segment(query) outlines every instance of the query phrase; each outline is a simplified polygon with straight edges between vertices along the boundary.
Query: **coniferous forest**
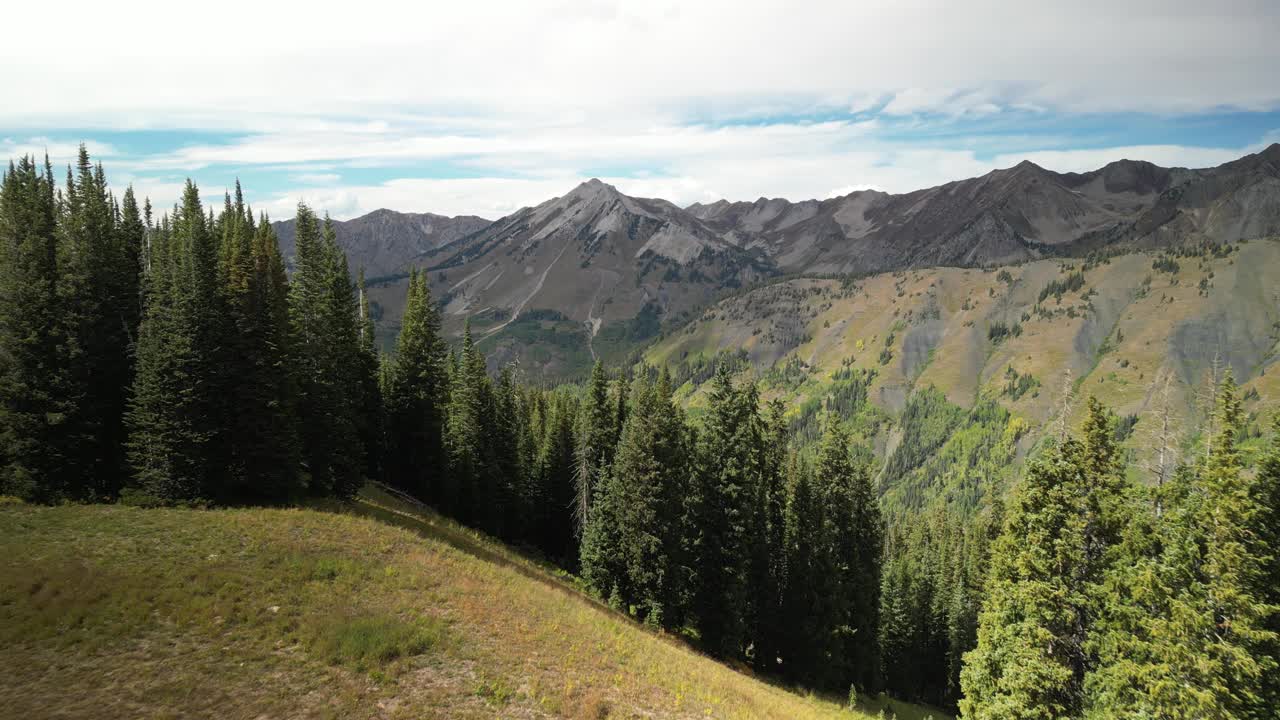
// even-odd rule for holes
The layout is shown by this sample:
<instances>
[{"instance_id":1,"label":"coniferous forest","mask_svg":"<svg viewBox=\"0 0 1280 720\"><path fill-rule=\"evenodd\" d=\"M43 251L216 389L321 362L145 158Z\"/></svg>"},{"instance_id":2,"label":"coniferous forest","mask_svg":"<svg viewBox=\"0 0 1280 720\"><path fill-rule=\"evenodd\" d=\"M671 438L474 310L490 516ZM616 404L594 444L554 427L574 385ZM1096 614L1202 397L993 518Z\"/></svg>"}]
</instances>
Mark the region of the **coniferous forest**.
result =
<instances>
[{"instance_id":1,"label":"coniferous forest","mask_svg":"<svg viewBox=\"0 0 1280 720\"><path fill-rule=\"evenodd\" d=\"M965 718L1275 718L1280 695L1280 419L1263 453L1242 454L1243 402L1229 371L1207 388L1215 408L1202 449L1179 465L1138 473L1119 446L1115 414L1090 397L1082 426L1063 427L1033 452L1005 493L990 493L974 508L909 508L885 499L879 465L830 408L803 428L726 362L711 371L707 406L693 419L675 397L675 381L667 368L595 366L585 385L530 385L510 366L494 372L467 326L460 344L450 344L425 273L411 273L401 329L392 354L380 353L361 272L348 267L332 222L298 206L295 256L286 263L269 220L247 206L238 185L214 212L190 180L177 206L160 212L128 188L118 197L84 150L62 180L51 166L26 157L9 166L0 189L0 493L32 502L207 506L290 505L318 498L351 499L367 481L381 482L573 574L603 603L656 629L683 636L704 652L790 684L839 695L883 692L957 711ZM985 419L955 415L947 430ZM911 436L922 456L937 448Z\"/></svg>"}]
</instances>

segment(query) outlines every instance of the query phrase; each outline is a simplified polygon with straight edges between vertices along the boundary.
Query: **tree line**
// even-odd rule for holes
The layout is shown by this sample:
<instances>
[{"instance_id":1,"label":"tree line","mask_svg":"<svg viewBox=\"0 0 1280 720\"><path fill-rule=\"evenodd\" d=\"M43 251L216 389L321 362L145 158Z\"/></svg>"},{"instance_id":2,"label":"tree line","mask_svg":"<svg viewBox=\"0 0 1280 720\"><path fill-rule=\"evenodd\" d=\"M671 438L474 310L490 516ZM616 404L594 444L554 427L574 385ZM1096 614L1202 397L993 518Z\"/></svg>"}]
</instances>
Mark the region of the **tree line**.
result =
<instances>
[{"instance_id":1,"label":"tree line","mask_svg":"<svg viewBox=\"0 0 1280 720\"><path fill-rule=\"evenodd\" d=\"M1230 377L1213 385L1215 412L1200 456L1149 484L1133 480L1110 413L1093 399L1078 433L1062 432L1027 462L1007 498L992 489L980 509L887 507L872 478L873 455L848 435L839 403L866 400L832 395L818 423L798 423L727 361L704 368L705 407L695 420L675 398L675 382L666 369L637 367L611 373L598 363L584 386L530 387L511 366L492 372L468 324L457 347L448 342L425 274L411 271L395 355L379 354L361 278L353 278L331 223L299 205L296 255L287 266L267 218L249 209L237 184L213 213L190 181L176 207L158 216L128 188L119 201L85 151L60 185L47 160L11 163L0 187L0 492L40 503L118 501L136 504L279 504L319 497L351 498L365 481L381 479L463 522L569 569L600 600L648 625L685 635L709 653L827 692L880 691L958 709L964 718L1269 718L1280 705L1280 614L1280 433L1257 467L1245 467L1239 392ZM926 392L913 401L921 433L905 433L893 477L922 464L968 416L972 467L1009 464L1006 422L981 423Z\"/></svg>"},{"instance_id":2,"label":"tree line","mask_svg":"<svg viewBox=\"0 0 1280 720\"><path fill-rule=\"evenodd\" d=\"M992 546L975 648L963 658L960 710L963 718L1273 718L1280 703L1280 616L1280 559L1280 427L1257 469L1244 468L1239 442L1245 424L1238 390L1229 372L1222 382L1213 384L1215 410L1201 455L1151 484L1130 481L1107 412L1091 397L1084 426L1030 462L1012 495L1002 531Z\"/></svg>"},{"instance_id":3,"label":"tree line","mask_svg":"<svg viewBox=\"0 0 1280 720\"><path fill-rule=\"evenodd\" d=\"M611 375L597 362L585 387L533 388L518 382L509 366L492 376L467 324L459 352L454 354L442 334L440 313L422 273L410 273L407 304L394 355L382 365L386 480L463 522L538 553L580 576L588 590L611 606L651 626L685 634L714 656L751 663L758 670L830 690L881 689L878 641L883 524L867 466L856 459L847 433L832 422L811 461L793 452L781 403L763 408L754 382L735 383L729 366L721 366L712 378L705 417L693 423L673 397L674 385L669 371L645 367Z\"/></svg>"},{"instance_id":4,"label":"tree line","mask_svg":"<svg viewBox=\"0 0 1280 720\"><path fill-rule=\"evenodd\" d=\"M366 479L381 479L494 536L534 550L579 575L592 594L645 623L688 635L715 656L748 662L766 672L840 692L881 687L878 642L883 524L867 467L838 423L830 423L812 459L794 454L780 404L763 411L754 383L735 384L727 365L715 373L706 419L692 423L674 400L670 374L649 368L611 377L597 364L586 387L536 388L520 383L511 367L492 374L468 327L457 349L446 341L425 274L411 273L395 355L378 354L362 281L353 279L331 223L300 204L293 267L286 266L267 216L253 214L237 184L215 214L189 180L176 207L158 217L128 189L118 201L84 149L60 187L49 164L24 158L7 169L0 196L0 492L37 502L120 501L141 505L294 503L310 497L351 498Z\"/></svg>"}]
</instances>

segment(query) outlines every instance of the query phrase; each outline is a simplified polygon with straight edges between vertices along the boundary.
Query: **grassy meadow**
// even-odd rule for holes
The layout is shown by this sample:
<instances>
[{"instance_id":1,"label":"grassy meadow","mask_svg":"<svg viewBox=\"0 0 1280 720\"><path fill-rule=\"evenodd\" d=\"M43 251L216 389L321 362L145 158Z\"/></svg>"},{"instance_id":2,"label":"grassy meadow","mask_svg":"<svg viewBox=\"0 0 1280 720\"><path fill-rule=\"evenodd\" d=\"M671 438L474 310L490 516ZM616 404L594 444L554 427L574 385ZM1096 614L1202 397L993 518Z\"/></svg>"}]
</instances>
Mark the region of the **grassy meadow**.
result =
<instances>
[{"instance_id":1,"label":"grassy meadow","mask_svg":"<svg viewBox=\"0 0 1280 720\"><path fill-rule=\"evenodd\" d=\"M353 505L313 509L191 510L69 505L49 508L14 504L0 509L0 667L0 718L53 718L432 718L868 718L881 716L913 720L942 714L890 700L871 700L850 711L839 698L823 698L765 683L694 652L679 638L659 635L587 598L568 578L451 522L370 486Z\"/></svg>"}]
</instances>

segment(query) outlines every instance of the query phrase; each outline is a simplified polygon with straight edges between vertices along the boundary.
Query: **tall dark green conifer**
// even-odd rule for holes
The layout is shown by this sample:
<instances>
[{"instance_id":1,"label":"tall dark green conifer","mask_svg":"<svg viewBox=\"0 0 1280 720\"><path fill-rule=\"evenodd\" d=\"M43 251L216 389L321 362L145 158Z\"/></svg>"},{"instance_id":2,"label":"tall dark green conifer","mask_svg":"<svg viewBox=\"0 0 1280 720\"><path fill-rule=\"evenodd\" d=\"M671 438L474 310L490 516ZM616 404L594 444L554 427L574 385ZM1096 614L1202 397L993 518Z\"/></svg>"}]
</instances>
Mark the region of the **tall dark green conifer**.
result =
<instances>
[{"instance_id":1,"label":"tall dark green conifer","mask_svg":"<svg viewBox=\"0 0 1280 720\"><path fill-rule=\"evenodd\" d=\"M554 391L548 395L544 432L536 463L536 493L529 498L535 506L532 513L534 520L533 538L535 543L548 557L568 568L575 569L579 562L575 528L573 519L575 494L575 435L578 411L578 405L566 391Z\"/></svg>"},{"instance_id":2,"label":"tall dark green conifer","mask_svg":"<svg viewBox=\"0 0 1280 720\"><path fill-rule=\"evenodd\" d=\"M593 367L578 428L576 481L575 522L576 533L581 536L594 497L604 476L609 470L621 434L621 423L615 425L614 409L610 403L607 377L601 362L597 360Z\"/></svg>"},{"instance_id":3,"label":"tall dark green conifer","mask_svg":"<svg viewBox=\"0 0 1280 720\"><path fill-rule=\"evenodd\" d=\"M879 691L879 620L883 539L882 520L867 468L853 459L850 437L832 416L819 449L814 473L816 494L824 509L824 532L835 562L836 584L836 618L834 646L831 668L839 685L851 684L868 691Z\"/></svg>"},{"instance_id":4,"label":"tall dark green conifer","mask_svg":"<svg viewBox=\"0 0 1280 720\"><path fill-rule=\"evenodd\" d=\"M688 494L690 448L682 414L672 401L669 376L664 371L657 383L641 382L634 396L634 408L628 417L613 466L606 474L590 510L582 548L583 576L597 593L624 608L633 606L638 616L655 625L678 626L684 617L684 601L689 574L684 552L683 507Z\"/></svg>"},{"instance_id":5,"label":"tall dark green conifer","mask_svg":"<svg viewBox=\"0 0 1280 720\"><path fill-rule=\"evenodd\" d=\"M382 359L377 346L375 321L372 314L371 303L366 286L364 272L362 268L358 275L357 283L359 318L359 345L357 351L356 366L359 406L357 411L360 434L365 453L364 476L371 478L382 478L386 447L386 419L381 391ZM441 437L438 430L434 437Z\"/></svg>"},{"instance_id":6,"label":"tall dark green conifer","mask_svg":"<svg viewBox=\"0 0 1280 720\"><path fill-rule=\"evenodd\" d=\"M69 174L59 226L59 321L65 325L63 354L68 384L61 390L73 409L67 418L65 430L78 438L74 459L79 467L75 495L82 498L112 498L124 482L124 414L132 371L131 341L136 332L138 293L137 223L131 223L129 238L117 226L118 211L108 190L102 166L92 166L86 149L82 144L74 174Z\"/></svg>"},{"instance_id":7,"label":"tall dark green conifer","mask_svg":"<svg viewBox=\"0 0 1280 720\"><path fill-rule=\"evenodd\" d=\"M813 486L811 474L807 468L793 461L790 472L793 478L786 519L786 552L787 582L783 603L787 635L783 643L781 672L790 680L807 684L831 686L836 684L831 676L832 660L837 650L832 629L838 624L836 565L827 533L823 505Z\"/></svg>"},{"instance_id":8,"label":"tall dark green conifer","mask_svg":"<svg viewBox=\"0 0 1280 720\"><path fill-rule=\"evenodd\" d=\"M443 490L443 504L446 509L465 521L474 521L485 513L482 483L485 479L484 466L484 415L489 390L484 358L475 347L468 320L465 325L462 351L451 373L451 385L445 444L449 458L449 486Z\"/></svg>"},{"instance_id":9,"label":"tall dark green conifer","mask_svg":"<svg viewBox=\"0 0 1280 720\"><path fill-rule=\"evenodd\" d=\"M394 359L390 360L384 396L386 409L386 452L384 468L386 480L428 502L439 504L444 500L444 474L449 470L443 444L447 378L445 365L448 349L440 335L440 321L424 276L415 271L410 274L407 299Z\"/></svg>"},{"instance_id":10,"label":"tall dark green conifer","mask_svg":"<svg viewBox=\"0 0 1280 720\"><path fill-rule=\"evenodd\" d=\"M301 493L299 448L294 387L288 364L288 319L287 286L276 237L267 217L257 226L236 182L235 200L218 220L223 233L223 256L227 303L233 329L227 345L234 350L228 362L235 369L228 383L233 410L228 415L229 479L217 498L225 502L278 502L297 497Z\"/></svg>"},{"instance_id":11,"label":"tall dark green conifer","mask_svg":"<svg viewBox=\"0 0 1280 720\"><path fill-rule=\"evenodd\" d=\"M761 480L757 486L757 496L753 501L753 530L750 539L752 552L748 583L752 610L749 633L753 640L755 665L758 669L768 672L776 671L778 658L783 654L786 632L783 603L786 580L785 543L785 520L787 499L788 435L784 404L778 399L770 404L761 448Z\"/></svg>"},{"instance_id":12,"label":"tall dark green conifer","mask_svg":"<svg viewBox=\"0 0 1280 720\"><path fill-rule=\"evenodd\" d=\"M137 488L158 501L184 501L213 497L220 489L227 457L223 450L224 396L222 354L224 310L220 298L217 258L196 186L189 181L171 223L166 221L151 243L144 318L139 333L136 374L127 418L129 430L128 452Z\"/></svg>"},{"instance_id":13,"label":"tall dark green conifer","mask_svg":"<svg viewBox=\"0 0 1280 720\"><path fill-rule=\"evenodd\" d=\"M750 557L751 527L762 471L759 449L762 445L762 430L753 387L735 389L728 366L721 364L713 380L700 451L700 476L695 503L696 561L697 572L694 603L703 642L711 653L727 657L738 657L748 645L746 621L748 603L747 570Z\"/></svg>"},{"instance_id":14,"label":"tall dark green conifer","mask_svg":"<svg viewBox=\"0 0 1280 720\"><path fill-rule=\"evenodd\" d=\"M58 295L58 265L55 200L51 172L41 172L32 158L24 157L15 165L11 163L0 187L0 492L46 503L66 497L79 478L72 476L68 456L75 451L64 429L64 420L71 410L62 392L64 367L60 351L63 344Z\"/></svg>"},{"instance_id":15,"label":"tall dark green conifer","mask_svg":"<svg viewBox=\"0 0 1280 720\"><path fill-rule=\"evenodd\" d=\"M359 487L367 458L360 432L362 374L368 371L360 361L358 302L345 257L337 244L334 228L327 218L322 231L313 212L304 204L299 205L296 221L296 258L289 299L292 361L299 392L299 414L302 421L302 455L312 493L351 497Z\"/></svg>"}]
</instances>

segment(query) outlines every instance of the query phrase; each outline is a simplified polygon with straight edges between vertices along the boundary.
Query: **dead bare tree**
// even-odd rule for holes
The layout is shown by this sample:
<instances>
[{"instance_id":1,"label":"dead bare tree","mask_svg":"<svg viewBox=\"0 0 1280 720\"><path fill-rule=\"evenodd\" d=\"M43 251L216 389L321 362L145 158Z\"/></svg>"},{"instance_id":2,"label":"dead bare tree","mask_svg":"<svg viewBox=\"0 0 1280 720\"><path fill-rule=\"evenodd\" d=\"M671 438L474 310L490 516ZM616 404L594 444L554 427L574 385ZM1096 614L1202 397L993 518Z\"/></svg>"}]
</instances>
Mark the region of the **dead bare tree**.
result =
<instances>
[{"instance_id":1,"label":"dead bare tree","mask_svg":"<svg viewBox=\"0 0 1280 720\"><path fill-rule=\"evenodd\" d=\"M1205 436L1205 456L1207 460L1212 454L1212 445L1215 432L1216 411L1221 374L1221 367L1220 350L1214 352L1206 384L1199 390L1197 406L1207 408L1206 422L1208 427Z\"/></svg>"},{"instance_id":2,"label":"dead bare tree","mask_svg":"<svg viewBox=\"0 0 1280 720\"><path fill-rule=\"evenodd\" d=\"M1074 389L1071 369L1068 367L1064 372L1063 379L1061 404L1059 412L1058 425L1058 434L1059 444L1065 443L1067 437L1069 417Z\"/></svg>"},{"instance_id":3,"label":"dead bare tree","mask_svg":"<svg viewBox=\"0 0 1280 720\"><path fill-rule=\"evenodd\" d=\"M1162 497L1160 491L1179 461L1179 440L1182 430L1181 425L1173 411L1171 397L1173 387L1174 373L1167 369L1158 376L1153 384L1158 395L1158 403L1151 407L1146 414L1152 419L1144 435L1147 445L1155 447L1155 453L1142 463L1144 469L1153 475L1157 490L1155 502L1155 513L1157 517L1162 515Z\"/></svg>"}]
</instances>

